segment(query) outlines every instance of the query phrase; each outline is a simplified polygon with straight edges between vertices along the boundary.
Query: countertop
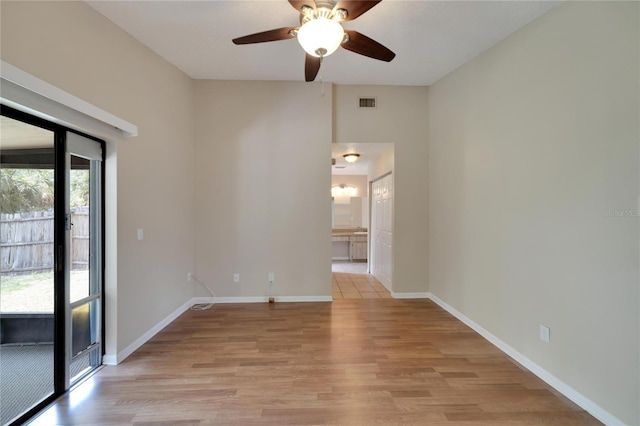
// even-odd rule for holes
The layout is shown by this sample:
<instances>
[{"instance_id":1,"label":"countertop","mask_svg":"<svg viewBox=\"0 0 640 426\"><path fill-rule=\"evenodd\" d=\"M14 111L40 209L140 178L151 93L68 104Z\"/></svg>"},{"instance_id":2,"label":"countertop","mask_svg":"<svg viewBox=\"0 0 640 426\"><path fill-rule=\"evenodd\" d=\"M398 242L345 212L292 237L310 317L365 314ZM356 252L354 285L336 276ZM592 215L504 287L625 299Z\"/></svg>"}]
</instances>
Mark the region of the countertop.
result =
<instances>
[{"instance_id":1,"label":"countertop","mask_svg":"<svg viewBox=\"0 0 640 426\"><path fill-rule=\"evenodd\" d=\"M345 229L333 229L332 232L332 236L364 236L368 235L368 231L367 230Z\"/></svg>"}]
</instances>

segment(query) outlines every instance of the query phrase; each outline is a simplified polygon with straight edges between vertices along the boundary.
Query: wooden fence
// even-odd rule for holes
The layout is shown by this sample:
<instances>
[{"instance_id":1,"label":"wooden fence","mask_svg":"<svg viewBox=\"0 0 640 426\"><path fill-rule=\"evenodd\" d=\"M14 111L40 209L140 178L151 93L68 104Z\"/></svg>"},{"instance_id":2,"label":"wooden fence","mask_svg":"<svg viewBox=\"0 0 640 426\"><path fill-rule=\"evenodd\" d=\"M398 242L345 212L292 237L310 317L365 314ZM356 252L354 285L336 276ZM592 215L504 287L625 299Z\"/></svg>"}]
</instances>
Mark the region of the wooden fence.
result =
<instances>
[{"instance_id":1,"label":"wooden fence","mask_svg":"<svg viewBox=\"0 0 640 426\"><path fill-rule=\"evenodd\" d=\"M25 274L40 271L52 270L54 265L54 246L53 242L54 228L53 210L46 211L10 214L0 214L0 274ZM72 270L83 270L88 268L89 256L89 207L79 207L71 210L71 221L73 225L71 233L71 248Z\"/></svg>"}]
</instances>

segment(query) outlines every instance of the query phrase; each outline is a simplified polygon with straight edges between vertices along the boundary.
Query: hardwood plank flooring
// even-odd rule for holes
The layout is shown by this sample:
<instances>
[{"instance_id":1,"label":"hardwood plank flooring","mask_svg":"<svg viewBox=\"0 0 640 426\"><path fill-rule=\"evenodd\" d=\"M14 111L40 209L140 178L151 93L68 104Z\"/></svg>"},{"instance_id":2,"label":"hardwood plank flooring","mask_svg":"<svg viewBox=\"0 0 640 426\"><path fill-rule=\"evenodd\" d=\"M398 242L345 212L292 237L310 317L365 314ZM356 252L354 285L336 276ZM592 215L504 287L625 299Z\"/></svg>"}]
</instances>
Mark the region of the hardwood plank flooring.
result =
<instances>
[{"instance_id":1,"label":"hardwood plank flooring","mask_svg":"<svg viewBox=\"0 0 640 426\"><path fill-rule=\"evenodd\" d=\"M473 331L429 300L343 299L330 303L218 304L208 311L187 311L118 366L106 367L61 399L34 421L33 425L192 425L209 424L232 425L393 425L397 424L440 425L596 425L598 421L513 361Z\"/></svg>"}]
</instances>

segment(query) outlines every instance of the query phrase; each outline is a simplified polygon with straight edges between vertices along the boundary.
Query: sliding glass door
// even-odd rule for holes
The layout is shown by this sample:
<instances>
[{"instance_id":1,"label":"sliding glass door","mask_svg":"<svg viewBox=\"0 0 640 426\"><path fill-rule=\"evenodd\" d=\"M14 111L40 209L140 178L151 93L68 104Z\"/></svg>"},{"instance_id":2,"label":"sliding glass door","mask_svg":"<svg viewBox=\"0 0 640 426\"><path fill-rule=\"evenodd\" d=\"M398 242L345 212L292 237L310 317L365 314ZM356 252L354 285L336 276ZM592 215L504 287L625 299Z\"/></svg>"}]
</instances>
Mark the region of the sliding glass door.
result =
<instances>
[{"instance_id":1,"label":"sliding glass door","mask_svg":"<svg viewBox=\"0 0 640 426\"><path fill-rule=\"evenodd\" d=\"M66 161L68 202L65 207L67 262L65 281L69 284L67 313L68 323L68 380L71 385L85 374L101 364L102 349L101 345L102 277L102 257L101 252L102 242L101 173L102 148L100 143L73 133L67 133L66 143L67 149Z\"/></svg>"},{"instance_id":2,"label":"sliding glass door","mask_svg":"<svg viewBox=\"0 0 640 426\"><path fill-rule=\"evenodd\" d=\"M103 143L67 130L62 127L2 106L0 142L0 255L0 425L20 424L102 363L102 314L103 240L102 173Z\"/></svg>"},{"instance_id":3,"label":"sliding glass door","mask_svg":"<svg viewBox=\"0 0 640 426\"><path fill-rule=\"evenodd\" d=\"M1 256L0 273L0 418L2 426L54 395L55 323L55 246L54 231L56 190L54 169L55 157L55 132L4 116L0 116L0 183L0 252Z\"/></svg>"}]
</instances>

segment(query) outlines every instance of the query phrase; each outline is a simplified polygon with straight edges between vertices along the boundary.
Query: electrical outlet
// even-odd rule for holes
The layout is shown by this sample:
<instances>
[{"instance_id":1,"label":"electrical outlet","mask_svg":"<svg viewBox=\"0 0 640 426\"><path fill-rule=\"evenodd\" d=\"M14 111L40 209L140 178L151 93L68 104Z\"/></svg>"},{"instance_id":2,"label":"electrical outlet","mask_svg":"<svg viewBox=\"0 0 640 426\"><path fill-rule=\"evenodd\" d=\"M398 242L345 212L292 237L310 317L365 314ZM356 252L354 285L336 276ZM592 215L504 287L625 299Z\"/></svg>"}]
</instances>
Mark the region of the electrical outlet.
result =
<instances>
[{"instance_id":1,"label":"electrical outlet","mask_svg":"<svg viewBox=\"0 0 640 426\"><path fill-rule=\"evenodd\" d=\"M234 273L233 276L233 282L235 283L239 283L240 281L240 274L236 273Z\"/></svg>"},{"instance_id":2,"label":"electrical outlet","mask_svg":"<svg viewBox=\"0 0 640 426\"><path fill-rule=\"evenodd\" d=\"M548 343L550 342L550 328L547 327L543 325L540 325L540 338L543 342Z\"/></svg>"},{"instance_id":3,"label":"electrical outlet","mask_svg":"<svg viewBox=\"0 0 640 426\"><path fill-rule=\"evenodd\" d=\"M187 282L191 282L193 278L192 275L192 274L190 271L187 275Z\"/></svg>"},{"instance_id":4,"label":"electrical outlet","mask_svg":"<svg viewBox=\"0 0 640 426\"><path fill-rule=\"evenodd\" d=\"M143 228L138 228L137 231L137 238L140 242L141 239L142 241L144 237L144 233Z\"/></svg>"},{"instance_id":5,"label":"electrical outlet","mask_svg":"<svg viewBox=\"0 0 640 426\"><path fill-rule=\"evenodd\" d=\"M275 274L273 272L269 272L268 275L268 279L269 283L274 283L275 279Z\"/></svg>"}]
</instances>

